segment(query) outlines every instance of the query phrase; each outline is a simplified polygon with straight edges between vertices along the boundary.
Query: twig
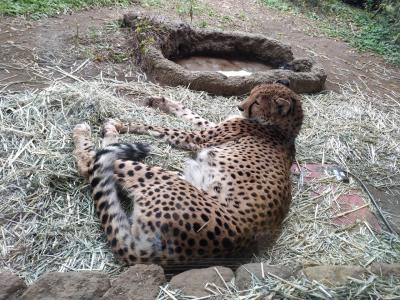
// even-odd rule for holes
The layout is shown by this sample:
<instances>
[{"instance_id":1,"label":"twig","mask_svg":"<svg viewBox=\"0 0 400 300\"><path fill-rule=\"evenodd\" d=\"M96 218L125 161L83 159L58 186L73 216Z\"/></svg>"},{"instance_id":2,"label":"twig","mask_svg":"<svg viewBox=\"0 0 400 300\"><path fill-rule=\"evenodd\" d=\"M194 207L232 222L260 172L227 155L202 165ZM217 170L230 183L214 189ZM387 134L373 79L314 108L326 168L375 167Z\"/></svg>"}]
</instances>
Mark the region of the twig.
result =
<instances>
[{"instance_id":1,"label":"twig","mask_svg":"<svg viewBox=\"0 0 400 300\"><path fill-rule=\"evenodd\" d=\"M170 297L171 299L176 300L178 299L173 295L166 289L164 287L160 286L160 289Z\"/></svg>"},{"instance_id":2,"label":"twig","mask_svg":"<svg viewBox=\"0 0 400 300\"><path fill-rule=\"evenodd\" d=\"M11 132L16 134L25 136L30 137L35 136L35 133L29 132L25 132L11 128L0 128L0 132Z\"/></svg>"},{"instance_id":3,"label":"twig","mask_svg":"<svg viewBox=\"0 0 400 300\"><path fill-rule=\"evenodd\" d=\"M205 227L208 225L209 221L206 222L196 231L199 232Z\"/></svg>"},{"instance_id":4,"label":"twig","mask_svg":"<svg viewBox=\"0 0 400 300\"><path fill-rule=\"evenodd\" d=\"M262 262L260 263L261 267L261 273L263 280L265 278L264 267L263 263Z\"/></svg>"},{"instance_id":5,"label":"twig","mask_svg":"<svg viewBox=\"0 0 400 300\"><path fill-rule=\"evenodd\" d=\"M368 206L369 206L369 203L367 203L363 205L355 208L351 210L340 213L334 216L333 217L333 218L337 218L342 217L348 214L352 213Z\"/></svg>"},{"instance_id":6,"label":"twig","mask_svg":"<svg viewBox=\"0 0 400 300\"><path fill-rule=\"evenodd\" d=\"M85 61L74 70L70 73L73 74L77 72L83 68L90 60L91 59L86 59Z\"/></svg>"},{"instance_id":7,"label":"twig","mask_svg":"<svg viewBox=\"0 0 400 300\"><path fill-rule=\"evenodd\" d=\"M216 267L214 267L214 269L217 273L220 278L224 284L226 288L229 292L230 294L231 292L231 291L229 287L220 273Z\"/></svg>"},{"instance_id":8,"label":"twig","mask_svg":"<svg viewBox=\"0 0 400 300\"><path fill-rule=\"evenodd\" d=\"M309 291L307 289L300 286L284 279L272 273L268 272L267 274L270 276L271 276L289 285L291 285L291 286L304 292L305 292Z\"/></svg>"},{"instance_id":9,"label":"twig","mask_svg":"<svg viewBox=\"0 0 400 300\"><path fill-rule=\"evenodd\" d=\"M0 92L2 92L8 88L9 87L16 84L31 83L33 83L33 81L25 80L21 81L18 81L10 82L4 85L2 89L1 88ZM35 82L38 83L43 83L41 82Z\"/></svg>"},{"instance_id":10,"label":"twig","mask_svg":"<svg viewBox=\"0 0 400 300\"><path fill-rule=\"evenodd\" d=\"M355 175L349 171L345 171L348 172L346 173L352 176L356 181L360 183L362 187L369 197L372 203L373 203L377 210L379 215L385 224L386 226L392 234L397 235L397 234L391 226L384 215L383 214L379 206L372 195L367 188L363 182Z\"/></svg>"},{"instance_id":11,"label":"twig","mask_svg":"<svg viewBox=\"0 0 400 300\"><path fill-rule=\"evenodd\" d=\"M83 82L84 81L79 78L63 70L59 67L58 66L55 68L49 66L48 68L56 71L66 76L79 82Z\"/></svg>"}]
</instances>

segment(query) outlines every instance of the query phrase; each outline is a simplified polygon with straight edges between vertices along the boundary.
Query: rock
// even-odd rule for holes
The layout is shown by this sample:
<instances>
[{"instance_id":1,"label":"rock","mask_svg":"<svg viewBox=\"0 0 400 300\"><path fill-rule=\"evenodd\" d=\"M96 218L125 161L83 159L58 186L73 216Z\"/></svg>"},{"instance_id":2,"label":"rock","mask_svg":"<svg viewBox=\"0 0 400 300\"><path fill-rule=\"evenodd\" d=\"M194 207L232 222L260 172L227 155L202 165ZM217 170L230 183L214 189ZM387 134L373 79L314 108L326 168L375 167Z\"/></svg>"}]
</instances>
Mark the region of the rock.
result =
<instances>
[{"instance_id":1,"label":"rock","mask_svg":"<svg viewBox=\"0 0 400 300\"><path fill-rule=\"evenodd\" d=\"M232 270L228 268L224 267L208 267L210 268L188 270L173 277L170 282L171 289L182 289L184 295L198 297L204 297L212 294L205 289L205 285L208 283L214 283L218 286L225 288L225 286L215 269L216 268L221 275L225 282L229 282L234 278L234 274Z\"/></svg>"},{"instance_id":2,"label":"rock","mask_svg":"<svg viewBox=\"0 0 400 300\"><path fill-rule=\"evenodd\" d=\"M325 266L318 266L308 267L303 269L304 274L310 281L314 280L319 282L328 286L333 286L343 284L347 281L348 277L352 277L354 278L361 279L367 272L367 270L361 267L357 266L348 265L344 266L336 266L332 265L332 266L327 265Z\"/></svg>"},{"instance_id":3,"label":"rock","mask_svg":"<svg viewBox=\"0 0 400 300\"><path fill-rule=\"evenodd\" d=\"M154 265L147 265L139 264L131 267L112 281L112 287L104 295L102 299L125 300L152 300L156 298L159 292L159 286L164 284L166 282L164 272L160 266Z\"/></svg>"},{"instance_id":4,"label":"rock","mask_svg":"<svg viewBox=\"0 0 400 300\"><path fill-rule=\"evenodd\" d=\"M22 299L29 300L33 300L37 299L44 300L50 299L65 300L76 299L82 300L87 299L89 300L100 299L110 287L110 282L107 275L99 272L67 272L69 273L51 272L53 273L48 273L40 277L38 281L37 281L26 290L22 296Z\"/></svg>"},{"instance_id":5,"label":"rock","mask_svg":"<svg viewBox=\"0 0 400 300\"><path fill-rule=\"evenodd\" d=\"M15 275L10 272L3 272L1 273L0 274L0 300L11 300L18 299L22 294L26 288L26 285L22 279Z\"/></svg>"},{"instance_id":6,"label":"rock","mask_svg":"<svg viewBox=\"0 0 400 300\"><path fill-rule=\"evenodd\" d=\"M262 274L261 263L249 263L251 264L246 264L239 267L236 272L235 285L241 290L247 289L251 287L252 283L252 275L259 279L262 279ZM284 279L288 279L293 276L296 276L298 272L301 267L295 266L297 267L291 267L280 265L270 265L263 263L264 276L268 276L268 273L271 273L280 277Z\"/></svg>"},{"instance_id":7,"label":"rock","mask_svg":"<svg viewBox=\"0 0 400 300\"><path fill-rule=\"evenodd\" d=\"M156 82L172 86L186 86L193 90L204 91L212 94L226 96L243 95L259 84L274 82L278 80L288 80L290 88L297 93L311 93L321 91L324 87L327 75L322 67L307 59L295 59L290 46L263 35L239 32L231 32L216 30L202 30L193 28L188 24L180 22L173 22L159 16L154 16L138 13L130 13L123 16L123 25L132 28L132 42L139 51L135 51L137 62L150 78ZM215 71L199 71L193 72L174 62L169 58L187 58L194 55L209 57L230 57L243 58L250 57L254 60L272 68L261 72L254 72L247 76L227 76ZM148 27L143 31L144 24Z\"/></svg>"},{"instance_id":8,"label":"rock","mask_svg":"<svg viewBox=\"0 0 400 300\"><path fill-rule=\"evenodd\" d=\"M370 269L372 273L382 277L386 277L393 276L400 277L400 264L398 263L392 264L380 263L376 263L372 265Z\"/></svg>"}]
</instances>

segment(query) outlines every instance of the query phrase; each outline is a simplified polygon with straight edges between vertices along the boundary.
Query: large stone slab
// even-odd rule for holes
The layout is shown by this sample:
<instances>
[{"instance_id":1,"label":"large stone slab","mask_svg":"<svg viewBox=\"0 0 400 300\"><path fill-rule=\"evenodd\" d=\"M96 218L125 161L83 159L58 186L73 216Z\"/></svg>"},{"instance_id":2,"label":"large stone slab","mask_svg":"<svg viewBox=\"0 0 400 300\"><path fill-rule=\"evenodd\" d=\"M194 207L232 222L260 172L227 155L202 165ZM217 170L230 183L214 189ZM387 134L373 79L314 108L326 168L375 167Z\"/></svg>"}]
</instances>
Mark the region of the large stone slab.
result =
<instances>
[{"instance_id":1,"label":"large stone slab","mask_svg":"<svg viewBox=\"0 0 400 300\"><path fill-rule=\"evenodd\" d=\"M243 290L251 288L253 280L262 280L266 277L271 275L268 274L270 273L284 279L288 279L297 275L301 267L299 266L269 265L265 263L250 263L241 266L236 270L235 285L241 290Z\"/></svg>"},{"instance_id":2,"label":"large stone slab","mask_svg":"<svg viewBox=\"0 0 400 300\"><path fill-rule=\"evenodd\" d=\"M0 300L11 300L18 299L22 294L26 288L26 285L24 281L17 276L13 274L10 272L1 272L0 275Z\"/></svg>"},{"instance_id":3,"label":"large stone slab","mask_svg":"<svg viewBox=\"0 0 400 300\"><path fill-rule=\"evenodd\" d=\"M108 277L106 274L98 272L70 272L66 273L56 272L48 273L42 276L24 292L21 299L28 300L95 300L99 300L110 287L110 282Z\"/></svg>"},{"instance_id":4,"label":"large stone slab","mask_svg":"<svg viewBox=\"0 0 400 300\"><path fill-rule=\"evenodd\" d=\"M228 268L224 267L209 267L211 268L198 269L194 269L186 271L175 276L171 279L170 284L171 288L175 289L179 289L183 290L183 294L187 296L204 297L210 295L211 293L205 289L206 283L214 283L218 286L225 288L225 284L230 281L234 278L234 274L232 270ZM222 277L225 283L221 279L222 278L218 275L218 271Z\"/></svg>"},{"instance_id":5,"label":"large stone slab","mask_svg":"<svg viewBox=\"0 0 400 300\"><path fill-rule=\"evenodd\" d=\"M398 277L400 277L400 263L389 264L383 263L375 263L370 267L370 271L378 276L385 277L393 276Z\"/></svg>"},{"instance_id":6,"label":"large stone slab","mask_svg":"<svg viewBox=\"0 0 400 300\"><path fill-rule=\"evenodd\" d=\"M351 265L342 265L338 266L332 265L324 265L318 266L308 267L303 269L304 275L311 281L315 280L325 285L330 286L340 285L345 283L348 279L350 277L358 279L362 279L365 275L367 273L366 269L359 266Z\"/></svg>"},{"instance_id":7,"label":"large stone slab","mask_svg":"<svg viewBox=\"0 0 400 300\"><path fill-rule=\"evenodd\" d=\"M156 298L160 290L160 286L164 284L166 280L165 278L163 269L159 266L155 265L147 265L139 264L131 267L112 281L112 286L104 295L101 299L126 300L152 300Z\"/></svg>"}]
</instances>

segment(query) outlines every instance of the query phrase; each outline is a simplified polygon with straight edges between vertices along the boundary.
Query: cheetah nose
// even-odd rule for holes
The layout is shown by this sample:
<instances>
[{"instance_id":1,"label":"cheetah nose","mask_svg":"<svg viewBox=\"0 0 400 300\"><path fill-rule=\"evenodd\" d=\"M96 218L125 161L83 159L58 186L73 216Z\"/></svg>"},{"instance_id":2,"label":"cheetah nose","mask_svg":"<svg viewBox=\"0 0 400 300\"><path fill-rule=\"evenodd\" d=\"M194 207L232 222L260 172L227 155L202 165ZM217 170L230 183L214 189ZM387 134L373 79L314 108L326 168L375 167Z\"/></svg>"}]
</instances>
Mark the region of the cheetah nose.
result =
<instances>
[{"instance_id":1,"label":"cheetah nose","mask_svg":"<svg viewBox=\"0 0 400 300\"><path fill-rule=\"evenodd\" d=\"M244 111L244 110L241 106L237 106L238 110L240 111Z\"/></svg>"}]
</instances>

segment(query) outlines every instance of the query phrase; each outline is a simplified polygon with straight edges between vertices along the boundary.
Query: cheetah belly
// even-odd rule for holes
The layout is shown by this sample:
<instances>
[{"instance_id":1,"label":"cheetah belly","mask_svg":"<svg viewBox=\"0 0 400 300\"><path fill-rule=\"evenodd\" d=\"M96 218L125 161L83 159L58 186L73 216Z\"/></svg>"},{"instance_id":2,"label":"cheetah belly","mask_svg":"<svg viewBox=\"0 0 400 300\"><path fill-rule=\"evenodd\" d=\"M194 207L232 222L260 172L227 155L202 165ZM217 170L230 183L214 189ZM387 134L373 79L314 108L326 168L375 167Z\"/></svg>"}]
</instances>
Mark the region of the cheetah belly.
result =
<instances>
[{"instance_id":1,"label":"cheetah belly","mask_svg":"<svg viewBox=\"0 0 400 300\"><path fill-rule=\"evenodd\" d=\"M216 194L221 195L221 188L220 177L223 175L219 173L215 163L213 162L215 157L220 149L216 148L207 148L200 151L195 159L190 159L186 161L184 169L184 178L193 185L201 190L206 191L212 194L219 192Z\"/></svg>"}]
</instances>

